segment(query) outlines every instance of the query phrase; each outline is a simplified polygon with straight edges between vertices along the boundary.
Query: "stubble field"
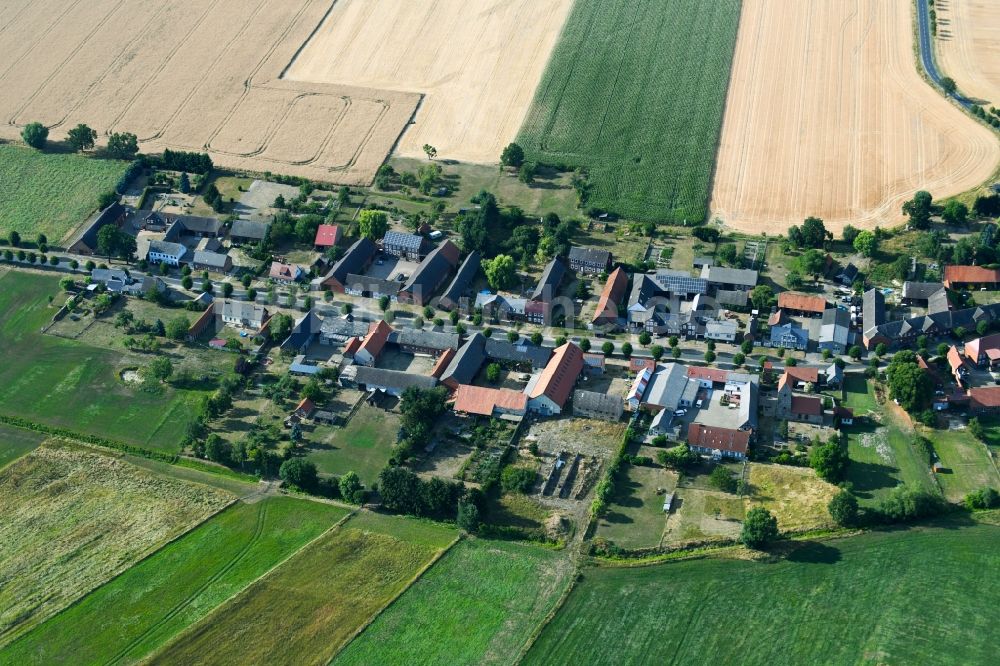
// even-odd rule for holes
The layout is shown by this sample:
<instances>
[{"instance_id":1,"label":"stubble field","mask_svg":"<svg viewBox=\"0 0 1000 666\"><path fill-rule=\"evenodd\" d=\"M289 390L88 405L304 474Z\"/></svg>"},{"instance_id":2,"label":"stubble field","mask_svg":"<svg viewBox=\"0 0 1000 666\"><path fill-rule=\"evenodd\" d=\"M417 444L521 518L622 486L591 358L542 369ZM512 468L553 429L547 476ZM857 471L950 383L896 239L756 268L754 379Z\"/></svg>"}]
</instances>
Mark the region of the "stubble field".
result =
<instances>
[{"instance_id":1,"label":"stubble field","mask_svg":"<svg viewBox=\"0 0 1000 666\"><path fill-rule=\"evenodd\" d=\"M902 222L901 205L915 190L926 189L938 198L959 193L983 183L1000 162L1000 145L993 133L962 113L919 77L913 50L912 2L744 0L710 210L730 227L746 232L778 234L812 214L825 220L828 229L838 231L847 224L868 228Z\"/></svg>"},{"instance_id":2,"label":"stubble field","mask_svg":"<svg viewBox=\"0 0 1000 666\"><path fill-rule=\"evenodd\" d=\"M222 491L151 474L122 461L82 448L53 442L46 444L0 470L0 600L0 646L7 643L159 547L231 502L234 497Z\"/></svg>"},{"instance_id":3,"label":"stubble field","mask_svg":"<svg viewBox=\"0 0 1000 666\"><path fill-rule=\"evenodd\" d=\"M937 5L938 35L935 41L939 64L944 74L955 80L960 92L986 106L1000 106L1000 4L992 0L951 0Z\"/></svg>"},{"instance_id":4,"label":"stubble field","mask_svg":"<svg viewBox=\"0 0 1000 666\"><path fill-rule=\"evenodd\" d=\"M16 139L23 125L38 120L52 129L50 137L58 139L79 122L87 123L103 137L110 132L135 132L144 152L164 149L207 150L217 163L234 168L277 172L349 184L368 183L411 117L419 98L416 93L282 80L281 72L330 9L328 0L209 0L197 3L168 0L161 2L123 2L119 0L2 0L0 10L0 136Z\"/></svg>"},{"instance_id":5,"label":"stubble field","mask_svg":"<svg viewBox=\"0 0 1000 666\"><path fill-rule=\"evenodd\" d=\"M344 84L396 91L424 93L417 115L396 149L401 156L422 156L425 142L437 147L439 157L474 162L497 162L502 148L513 139L522 122L549 55L573 2L569 0L510 0L502 3L489 0L341 0L334 5L332 11L285 73L285 80Z\"/></svg>"}]
</instances>

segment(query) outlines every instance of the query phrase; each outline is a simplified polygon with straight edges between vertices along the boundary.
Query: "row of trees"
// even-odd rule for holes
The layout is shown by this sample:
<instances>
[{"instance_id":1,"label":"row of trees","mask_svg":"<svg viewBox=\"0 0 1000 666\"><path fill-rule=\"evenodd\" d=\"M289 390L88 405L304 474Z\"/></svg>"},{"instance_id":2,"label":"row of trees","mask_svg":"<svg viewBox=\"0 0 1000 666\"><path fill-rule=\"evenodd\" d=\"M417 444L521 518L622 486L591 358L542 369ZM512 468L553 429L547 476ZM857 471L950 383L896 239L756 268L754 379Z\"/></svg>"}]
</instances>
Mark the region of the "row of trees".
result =
<instances>
[{"instance_id":1,"label":"row of trees","mask_svg":"<svg viewBox=\"0 0 1000 666\"><path fill-rule=\"evenodd\" d=\"M133 159L138 152L138 142L135 134L124 132L110 134L105 152L107 156L117 159ZM76 151L80 152L94 148L97 136L97 132L85 124L79 124L67 133L67 144ZM27 145L39 150L43 150L47 144L50 129L38 122L27 123L22 130L21 137Z\"/></svg>"}]
</instances>

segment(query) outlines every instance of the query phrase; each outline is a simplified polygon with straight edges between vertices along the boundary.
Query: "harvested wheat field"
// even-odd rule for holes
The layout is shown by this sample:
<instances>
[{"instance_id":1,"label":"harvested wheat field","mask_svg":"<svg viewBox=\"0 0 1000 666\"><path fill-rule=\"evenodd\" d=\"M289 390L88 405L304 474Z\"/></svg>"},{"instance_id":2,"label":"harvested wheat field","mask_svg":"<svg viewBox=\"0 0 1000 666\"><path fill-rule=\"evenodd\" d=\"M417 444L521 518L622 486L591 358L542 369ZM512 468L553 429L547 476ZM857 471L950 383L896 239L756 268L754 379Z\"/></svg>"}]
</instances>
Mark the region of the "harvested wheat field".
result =
<instances>
[{"instance_id":1,"label":"harvested wheat field","mask_svg":"<svg viewBox=\"0 0 1000 666\"><path fill-rule=\"evenodd\" d=\"M84 448L50 441L0 470L0 597L0 647L150 553L229 504L235 497L222 491L153 474L121 460Z\"/></svg>"},{"instance_id":2,"label":"harvested wheat field","mask_svg":"<svg viewBox=\"0 0 1000 666\"><path fill-rule=\"evenodd\" d=\"M781 233L811 214L825 219L828 229L839 230L847 224L868 228L902 222L901 204L920 188L939 198L974 188L989 177L1000 160L1000 146L994 133L965 115L922 80L916 69L911 21L911 3L858 0L744 0L710 209L730 227L751 232Z\"/></svg>"},{"instance_id":3,"label":"harvested wheat field","mask_svg":"<svg viewBox=\"0 0 1000 666\"><path fill-rule=\"evenodd\" d=\"M258 171L273 171L347 184L369 183L414 113L419 97L417 93L283 80L279 75L330 10L330 0L228 0L137 2L114 0L0 0L0 137L16 138L24 124L38 120L51 128L51 138L60 139L77 123L86 123L103 136L120 130L137 134L143 152L162 149L207 150L219 165Z\"/></svg>"},{"instance_id":4,"label":"harvested wheat field","mask_svg":"<svg viewBox=\"0 0 1000 666\"><path fill-rule=\"evenodd\" d=\"M960 92L986 106L1000 106L1000 4L995 0L950 0L936 5L938 32L935 40L938 63L944 75L952 77L956 82Z\"/></svg>"},{"instance_id":5,"label":"harvested wheat field","mask_svg":"<svg viewBox=\"0 0 1000 666\"><path fill-rule=\"evenodd\" d=\"M514 138L525 116L549 56L572 5L572 0L419 0L340 0L285 73L285 80L345 84L397 91L418 92L425 95L412 125L403 136L397 149L403 156L422 156L425 142L436 147L440 157L476 162L497 162L502 148Z\"/></svg>"}]
</instances>

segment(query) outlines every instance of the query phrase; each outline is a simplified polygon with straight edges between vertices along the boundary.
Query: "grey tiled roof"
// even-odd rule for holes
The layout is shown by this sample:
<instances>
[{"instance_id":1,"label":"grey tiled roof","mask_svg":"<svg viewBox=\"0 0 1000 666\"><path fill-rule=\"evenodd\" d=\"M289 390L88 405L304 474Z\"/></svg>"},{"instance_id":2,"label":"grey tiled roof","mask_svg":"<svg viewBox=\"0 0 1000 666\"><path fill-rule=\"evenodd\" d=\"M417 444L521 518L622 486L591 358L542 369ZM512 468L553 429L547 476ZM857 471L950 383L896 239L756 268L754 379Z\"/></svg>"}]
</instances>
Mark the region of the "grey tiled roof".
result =
<instances>
[{"instance_id":1,"label":"grey tiled roof","mask_svg":"<svg viewBox=\"0 0 1000 666\"><path fill-rule=\"evenodd\" d=\"M534 301L546 301L554 297L566 271L566 266L558 257L554 257L546 266L541 277L534 290L530 299Z\"/></svg>"}]
</instances>

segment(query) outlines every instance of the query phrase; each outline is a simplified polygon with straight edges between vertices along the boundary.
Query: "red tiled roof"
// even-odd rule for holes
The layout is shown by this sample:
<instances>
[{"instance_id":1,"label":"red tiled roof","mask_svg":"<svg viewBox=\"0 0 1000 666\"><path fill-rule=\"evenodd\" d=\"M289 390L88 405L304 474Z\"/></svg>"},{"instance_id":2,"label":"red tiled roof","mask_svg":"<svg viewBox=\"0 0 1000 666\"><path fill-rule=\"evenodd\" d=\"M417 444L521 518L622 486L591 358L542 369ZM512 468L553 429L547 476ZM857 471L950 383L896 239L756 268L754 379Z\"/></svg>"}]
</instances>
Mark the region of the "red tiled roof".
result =
<instances>
[{"instance_id":1,"label":"red tiled roof","mask_svg":"<svg viewBox=\"0 0 1000 666\"><path fill-rule=\"evenodd\" d=\"M546 366L543 370L529 397L538 398L543 394L551 400L561 408L565 404L584 365L583 354L580 348L572 342L568 342L556 349Z\"/></svg>"},{"instance_id":2,"label":"red tiled roof","mask_svg":"<svg viewBox=\"0 0 1000 666\"><path fill-rule=\"evenodd\" d=\"M953 374L954 374L964 367L965 361L959 353L956 346L952 345L949 349L946 356L949 366Z\"/></svg>"},{"instance_id":3,"label":"red tiled roof","mask_svg":"<svg viewBox=\"0 0 1000 666\"><path fill-rule=\"evenodd\" d=\"M691 423L688 428L687 443L691 446L746 454L751 433L749 431L707 426L697 423Z\"/></svg>"},{"instance_id":4,"label":"red tiled roof","mask_svg":"<svg viewBox=\"0 0 1000 666\"><path fill-rule=\"evenodd\" d=\"M298 278L303 272L301 267L291 264L286 264L278 262L272 262L269 275L272 278L276 278L293 280Z\"/></svg>"},{"instance_id":5,"label":"red tiled roof","mask_svg":"<svg viewBox=\"0 0 1000 666\"><path fill-rule=\"evenodd\" d=\"M454 411L487 416L491 416L496 408L512 411L526 411L527 397L524 393L508 389L499 389L469 385L459 385L456 393L454 407Z\"/></svg>"},{"instance_id":6,"label":"red tiled roof","mask_svg":"<svg viewBox=\"0 0 1000 666\"><path fill-rule=\"evenodd\" d=\"M448 347L438 357L430 374L432 376L439 379L457 353L455 349Z\"/></svg>"},{"instance_id":7,"label":"red tiled roof","mask_svg":"<svg viewBox=\"0 0 1000 666\"><path fill-rule=\"evenodd\" d=\"M370 325L368 333L362 342L359 349L364 349L375 358L379 356L387 341L392 329L383 319Z\"/></svg>"},{"instance_id":8,"label":"red tiled roof","mask_svg":"<svg viewBox=\"0 0 1000 666\"><path fill-rule=\"evenodd\" d=\"M812 415L819 415L823 413L822 400L816 397L798 396L793 396L791 402L791 411L793 414Z\"/></svg>"},{"instance_id":9,"label":"red tiled roof","mask_svg":"<svg viewBox=\"0 0 1000 666\"><path fill-rule=\"evenodd\" d=\"M602 292L593 318L594 323L603 319L616 320L618 315L618 306L626 291L628 280L626 273L619 267L610 274Z\"/></svg>"},{"instance_id":10,"label":"red tiled roof","mask_svg":"<svg viewBox=\"0 0 1000 666\"><path fill-rule=\"evenodd\" d=\"M340 239L341 233L339 226L326 224L320 224L317 229L314 245L321 247L331 247L337 245Z\"/></svg>"},{"instance_id":11,"label":"red tiled roof","mask_svg":"<svg viewBox=\"0 0 1000 666\"><path fill-rule=\"evenodd\" d=\"M307 415L311 414L315 409L315 404L308 398L303 398L298 404L294 411L298 412L300 411Z\"/></svg>"},{"instance_id":12,"label":"red tiled roof","mask_svg":"<svg viewBox=\"0 0 1000 666\"><path fill-rule=\"evenodd\" d=\"M687 377L692 379L705 380L710 380L714 383L725 383L728 379L729 374L728 370L695 366L689 366L687 369Z\"/></svg>"},{"instance_id":13,"label":"red tiled roof","mask_svg":"<svg viewBox=\"0 0 1000 666\"><path fill-rule=\"evenodd\" d=\"M989 356L990 350L1000 350L1000 334L993 334L972 340L966 343L964 348L965 356L974 362L978 364L978 358L981 353L985 353Z\"/></svg>"},{"instance_id":14,"label":"red tiled roof","mask_svg":"<svg viewBox=\"0 0 1000 666\"><path fill-rule=\"evenodd\" d=\"M784 310L780 309L770 315L767 321L768 326L777 326L782 324L785 317Z\"/></svg>"},{"instance_id":15,"label":"red tiled roof","mask_svg":"<svg viewBox=\"0 0 1000 666\"><path fill-rule=\"evenodd\" d=\"M781 309L788 309L802 311L821 313L826 309L827 303L822 297L814 296L792 292L781 292L778 297L778 307Z\"/></svg>"},{"instance_id":16,"label":"red tiled roof","mask_svg":"<svg viewBox=\"0 0 1000 666\"><path fill-rule=\"evenodd\" d=\"M1000 282L1000 270L994 269L988 269L978 266L950 265L945 267L944 274L944 282L947 287L953 284L978 283L995 283Z\"/></svg>"},{"instance_id":17,"label":"red tiled roof","mask_svg":"<svg viewBox=\"0 0 1000 666\"><path fill-rule=\"evenodd\" d=\"M819 372L818 368L810 367L787 366L785 369L785 373L796 380L802 382L817 383L819 378Z\"/></svg>"},{"instance_id":18,"label":"red tiled roof","mask_svg":"<svg viewBox=\"0 0 1000 666\"><path fill-rule=\"evenodd\" d=\"M968 393L970 401L970 408L974 409L979 408L993 408L1000 407L1000 386L983 387L970 389Z\"/></svg>"},{"instance_id":19,"label":"red tiled roof","mask_svg":"<svg viewBox=\"0 0 1000 666\"><path fill-rule=\"evenodd\" d=\"M361 339L358 337L351 337L345 345L343 354L346 356L352 356L361 346Z\"/></svg>"},{"instance_id":20,"label":"red tiled roof","mask_svg":"<svg viewBox=\"0 0 1000 666\"><path fill-rule=\"evenodd\" d=\"M641 358L630 358L629 368L630 372L637 373L645 369L654 369L656 364L654 360Z\"/></svg>"}]
</instances>

